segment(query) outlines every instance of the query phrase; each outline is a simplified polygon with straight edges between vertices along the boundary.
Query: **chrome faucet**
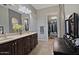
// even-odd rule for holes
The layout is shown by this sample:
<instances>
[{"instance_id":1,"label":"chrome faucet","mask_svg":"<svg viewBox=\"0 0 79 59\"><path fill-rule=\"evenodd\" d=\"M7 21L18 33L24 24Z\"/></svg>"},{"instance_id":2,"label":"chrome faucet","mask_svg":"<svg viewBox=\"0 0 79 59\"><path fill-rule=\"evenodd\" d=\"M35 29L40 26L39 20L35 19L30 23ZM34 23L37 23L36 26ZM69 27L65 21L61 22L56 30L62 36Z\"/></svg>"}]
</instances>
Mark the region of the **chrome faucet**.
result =
<instances>
[{"instance_id":1,"label":"chrome faucet","mask_svg":"<svg viewBox=\"0 0 79 59\"><path fill-rule=\"evenodd\" d=\"M2 26L0 26L0 38L3 38L1 37L6 38L6 31L4 34L4 27Z\"/></svg>"}]
</instances>

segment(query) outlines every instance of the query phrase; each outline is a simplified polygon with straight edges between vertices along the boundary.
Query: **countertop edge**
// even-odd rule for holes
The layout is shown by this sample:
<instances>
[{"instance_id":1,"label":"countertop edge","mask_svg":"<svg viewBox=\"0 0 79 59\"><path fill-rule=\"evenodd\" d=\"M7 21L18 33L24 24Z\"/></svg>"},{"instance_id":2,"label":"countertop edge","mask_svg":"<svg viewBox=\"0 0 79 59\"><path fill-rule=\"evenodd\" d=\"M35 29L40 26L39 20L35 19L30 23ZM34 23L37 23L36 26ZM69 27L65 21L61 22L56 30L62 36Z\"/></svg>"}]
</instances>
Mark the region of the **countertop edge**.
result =
<instances>
[{"instance_id":1,"label":"countertop edge","mask_svg":"<svg viewBox=\"0 0 79 59\"><path fill-rule=\"evenodd\" d=\"M34 34L36 34L36 32L31 33L27 34L27 33L20 35L19 34L17 38L15 35L15 38L8 39L0 40L0 44L2 44L12 41L19 39L23 37L28 36Z\"/></svg>"}]
</instances>

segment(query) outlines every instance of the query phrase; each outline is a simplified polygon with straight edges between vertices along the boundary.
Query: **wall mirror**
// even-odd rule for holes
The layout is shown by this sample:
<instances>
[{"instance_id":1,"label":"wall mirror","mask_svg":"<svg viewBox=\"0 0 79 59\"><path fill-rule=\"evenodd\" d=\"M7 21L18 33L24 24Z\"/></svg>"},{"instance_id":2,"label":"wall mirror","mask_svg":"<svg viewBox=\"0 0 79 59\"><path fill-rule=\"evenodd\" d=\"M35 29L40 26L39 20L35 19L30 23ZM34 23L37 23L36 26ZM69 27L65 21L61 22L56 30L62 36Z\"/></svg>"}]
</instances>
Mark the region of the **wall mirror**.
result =
<instances>
[{"instance_id":1,"label":"wall mirror","mask_svg":"<svg viewBox=\"0 0 79 59\"><path fill-rule=\"evenodd\" d=\"M28 18L24 20L24 25L25 31L29 31L29 23Z\"/></svg>"},{"instance_id":2,"label":"wall mirror","mask_svg":"<svg viewBox=\"0 0 79 59\"><path fill-rule=\"evenodd\" d=\"M23 26L22 31L29 31L29 25L30 15L20 13L14 10L5 8L6 7L0 6L0 24L1 26L2 25L1 27L0 25L0 30L1 34L2 32L6 33L17 33L13 31L13 28L15 24L19 24ZM4 29L2 29L2 28L3 25ZM4 31L2 31L2 30L3 30Z\"/></svg>"},{"instance_id":3,"label":"wall mirror","mask_svg":"<svg viewBox=\"0 0 79 59\"><path fill-rule=\"evenodd\" d=\"M20 13L14 11L9 9L8 12L9 10L9 31L10 33L14 33L17 32L17 29L21 28L22 22L22 18L20 17L22 17ZM21 32L23 31L21 30L20 30Z\"/></svg>"},{"instance_id":4,"label":"wall mirror","mask_svg":"<svg viewBox=\"0 0 79 59\"><path fill-rule=\"evenodd\" d=\"M29 31L29 27L30 15L28 14L23 16L23 21L24 29L25 33L27 31Z\"/></svg>"}]
</instances>

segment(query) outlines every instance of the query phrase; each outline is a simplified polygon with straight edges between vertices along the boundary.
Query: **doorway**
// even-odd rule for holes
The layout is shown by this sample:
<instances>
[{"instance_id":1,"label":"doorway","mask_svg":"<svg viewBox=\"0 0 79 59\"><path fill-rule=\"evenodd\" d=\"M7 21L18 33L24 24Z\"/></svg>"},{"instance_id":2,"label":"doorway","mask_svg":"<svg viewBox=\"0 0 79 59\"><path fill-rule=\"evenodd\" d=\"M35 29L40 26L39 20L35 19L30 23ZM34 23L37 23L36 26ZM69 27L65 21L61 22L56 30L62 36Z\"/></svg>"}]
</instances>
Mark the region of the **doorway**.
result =
<instances>
[{"instance_id":1,"label":"doorway","mask_svg":"<svg viewBox=\"0 0 79 59\"><path fill-rule=\"evenodd\" d=\"M48 39L54 39L52 38L57 37L57 17L49 16L48 19Z\"/></svg>"}]
</instances>

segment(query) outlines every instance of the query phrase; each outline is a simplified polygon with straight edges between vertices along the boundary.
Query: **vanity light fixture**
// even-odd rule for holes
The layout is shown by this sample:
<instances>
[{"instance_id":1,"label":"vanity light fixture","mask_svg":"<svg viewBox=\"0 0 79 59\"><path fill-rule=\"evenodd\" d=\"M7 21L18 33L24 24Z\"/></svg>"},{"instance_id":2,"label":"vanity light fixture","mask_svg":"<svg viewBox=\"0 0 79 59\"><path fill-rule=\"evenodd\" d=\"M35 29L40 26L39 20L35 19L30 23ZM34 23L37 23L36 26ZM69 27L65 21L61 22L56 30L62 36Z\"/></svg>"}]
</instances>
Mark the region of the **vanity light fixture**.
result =
<instances>
[{"instance_id":1,"label":"vanity light fixture","mask_svg":"<svg viewBox=\"0 0 79 59\"><path fill-rule=\"evenodd\" d=\"M32 11L24 6L22 6L20 5L18 9L20 11L26 14L28 14L32 13Z\"/></svg>"}]
</instances>

